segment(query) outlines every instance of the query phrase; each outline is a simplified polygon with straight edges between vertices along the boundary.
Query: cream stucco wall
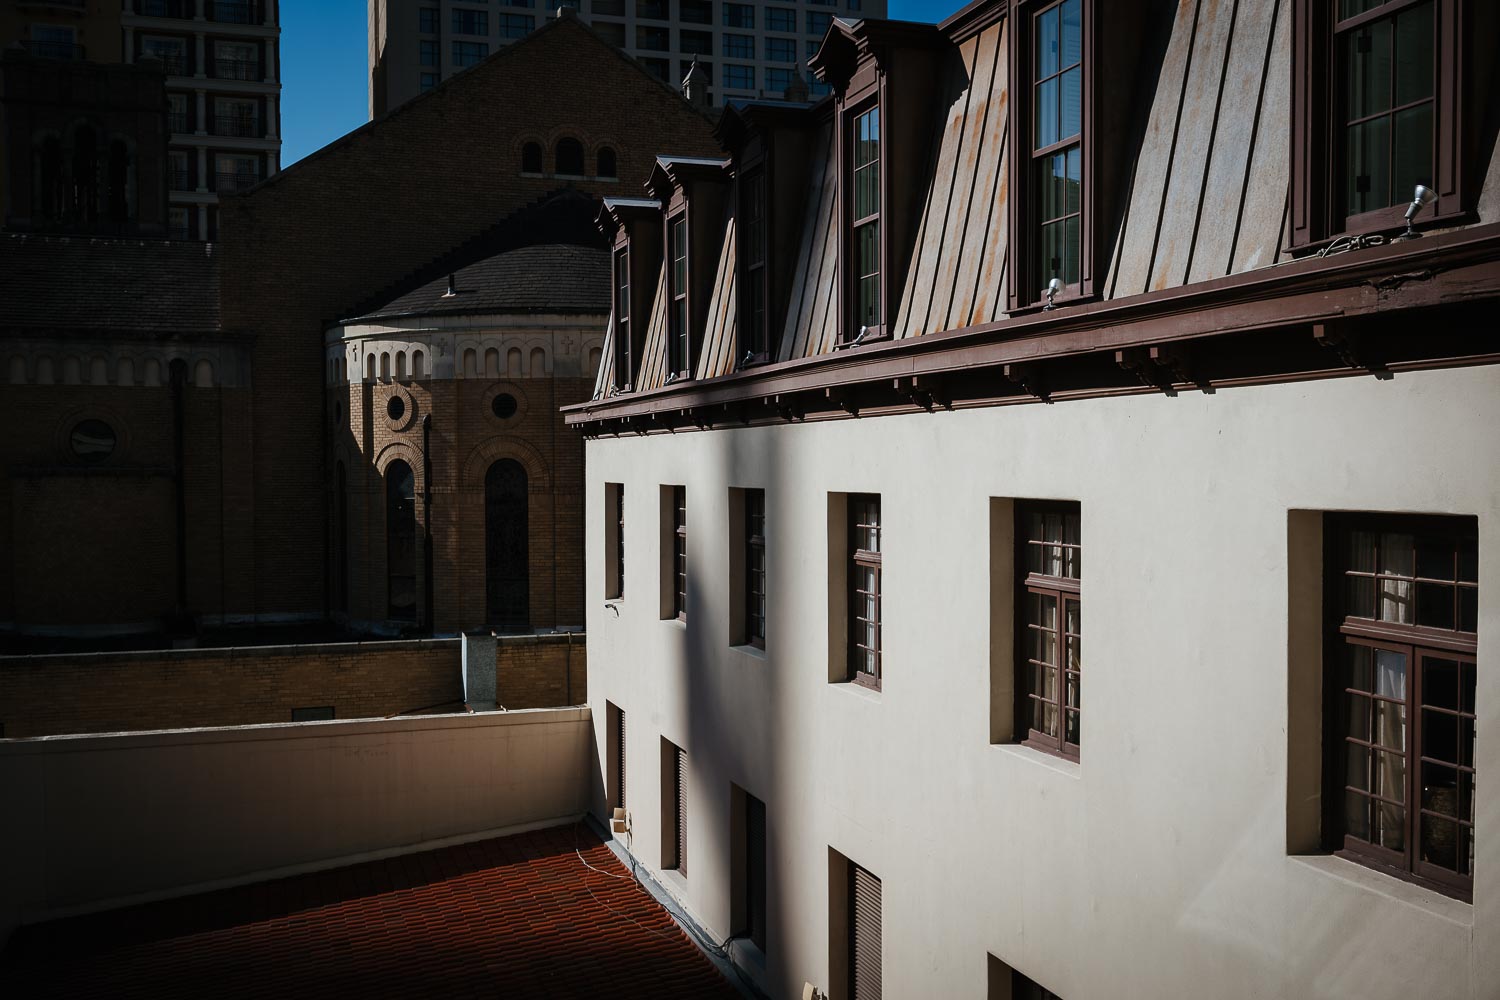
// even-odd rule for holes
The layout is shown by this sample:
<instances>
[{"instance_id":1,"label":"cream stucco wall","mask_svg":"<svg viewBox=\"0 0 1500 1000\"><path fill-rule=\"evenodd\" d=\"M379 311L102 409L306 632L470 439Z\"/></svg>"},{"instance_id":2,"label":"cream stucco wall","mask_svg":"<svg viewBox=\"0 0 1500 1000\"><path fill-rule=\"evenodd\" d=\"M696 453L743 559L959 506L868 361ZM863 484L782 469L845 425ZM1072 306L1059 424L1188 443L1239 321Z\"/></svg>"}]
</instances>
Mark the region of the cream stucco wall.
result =
<instances>
[{"instance_id":1,"label":"cream stucco wall","mask_svg":"<svg viewBox=\"0 0 1500 1000\"><path fill-rule=\"evenodd\" d=\"M606 701L626 710L630 849L654 870L660 863L660 738L689 751L689 877L661 879L720 940L730 933L729 823L731 782L766 801L771 875L767 988L773 996L798 996L804 979L829 989L829 848L883 879L885 996L984 997L989 952L1070 1000L1169 997L1490 1000L1500 995L1500 795L1479 793L1473 906L1333 858L1288 856L1288 760L1290 511L1343 509L1477 514L1481 557L1477 772L1500 775L1500 558L1500 368L1475 368L1266 386L783 426L590 440L587 450L589 687L598 746L605 746ZM990 498L1067 498L1082 502L1085 739L1079 765L990 740ZM885 677L879 694L828 682L828 493L880 492L884 517ZM728 489L766 489L770 620L765 654L729 647ZM686 485L690 590L687 624L658 619L659 484ZM605 483L625 483L627 588L617 616L604 605Z\"/></svg>"},{"instance_id":2,"label":"cream stucco wall","mask_svg":"<svg viewBox=\"0 0 1500 1000\"><path fill-rule=\"evenodd\" d=\"M567 822L587 810L592 750L587 709L570 708L341 722L292 724L0 741L0 944L13 925L130 900L244 882L531 826Z\"/></svg>"}]
</instances>

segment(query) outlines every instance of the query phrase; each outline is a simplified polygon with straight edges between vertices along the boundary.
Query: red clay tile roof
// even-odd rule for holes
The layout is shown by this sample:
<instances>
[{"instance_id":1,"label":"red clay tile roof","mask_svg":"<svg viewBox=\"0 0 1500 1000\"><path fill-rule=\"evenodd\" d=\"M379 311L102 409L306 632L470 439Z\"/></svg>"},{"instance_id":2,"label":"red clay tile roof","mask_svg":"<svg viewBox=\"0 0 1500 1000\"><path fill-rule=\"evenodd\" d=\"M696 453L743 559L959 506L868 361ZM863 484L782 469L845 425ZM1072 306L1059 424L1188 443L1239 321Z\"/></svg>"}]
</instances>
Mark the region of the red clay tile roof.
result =
<instances>
[{"instance_id":1,"label":"red clay tile roof","mask_svg":"<svg viewBox=\"0 0 1500 1000\"><path fill-rule=\"evenodd\" d=\"M481 996L506 998L637 997L735 998L738 994L589 828L577 824L18 929L0 961L0 997L280 998Z\"/></svg>"}]
</instances>

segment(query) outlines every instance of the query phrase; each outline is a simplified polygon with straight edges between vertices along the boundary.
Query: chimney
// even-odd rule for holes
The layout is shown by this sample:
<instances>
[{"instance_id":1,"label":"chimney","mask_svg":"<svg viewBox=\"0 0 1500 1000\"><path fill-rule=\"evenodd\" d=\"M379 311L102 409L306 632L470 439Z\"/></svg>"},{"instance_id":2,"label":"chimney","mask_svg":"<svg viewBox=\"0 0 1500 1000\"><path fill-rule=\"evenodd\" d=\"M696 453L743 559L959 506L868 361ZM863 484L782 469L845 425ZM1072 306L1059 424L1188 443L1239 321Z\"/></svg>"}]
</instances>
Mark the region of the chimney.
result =
<instances>
[{"instance_id":1,"label":"chimney","mask_svg":"<svg viewBox=\"0 0 1500 1000\"><path fill-rule=\"evenodd\" d=\"M681 90L684 97L694 106L705 110L709 107L708 84L705 73L694 58L693 62L682 81Z\"/></svg>"},{"instance_id":2,"label":"chimney","mask_svg":"<svg viewBox=\"0 0 1500 1000\"><path fill-rule=\"evenodd\" d=\"M448 277L447 289L443 297L453 297L457 295L456 282L456 273L450 273Z\"/></svg>"},{"instance_id":3,"label":"chimney","mask_svg":"<svg viewBox=\"0 0 1500 1000\"><path fill-rule=\"evenodd\" d=\"M576 16L576 0L553 0L556 4L554 12L554 17L559 20Z\"/></svg>"},{"instance_id":4,"label":"chimney","mask_svg":"<svg viewBox=\"0 0 1500 1000\"><path fill-rule=\"evenodd\" d=\"M807 85L801 73L796 73L792 81L783 92L783 97L786 101L804 103L808 100L809 94Z\"/></svg>"}]
</instances>

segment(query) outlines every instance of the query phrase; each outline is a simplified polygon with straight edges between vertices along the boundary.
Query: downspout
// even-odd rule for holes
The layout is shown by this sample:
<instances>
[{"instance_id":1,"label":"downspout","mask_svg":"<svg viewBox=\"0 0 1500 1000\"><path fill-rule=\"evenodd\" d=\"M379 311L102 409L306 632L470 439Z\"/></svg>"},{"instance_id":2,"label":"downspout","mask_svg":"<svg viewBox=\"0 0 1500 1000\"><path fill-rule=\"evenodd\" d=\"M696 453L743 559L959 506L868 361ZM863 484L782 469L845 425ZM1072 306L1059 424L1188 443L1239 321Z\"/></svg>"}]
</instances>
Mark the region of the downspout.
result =
<instances>
[{"instance_id":1,"label":"downspout","mask_svg":"<svg viewBox=\"0 0 1500 1000\"><path fill-rule=\"evenodd\" d=\"M175 507L176 575L176 598L170 630L174 635L184 636L190 633L187 597L187 521L185 474L185 389L187 370L186 361L178 359L170 362L169 371L173 427L173 457Z\"/></svg>"},{"instance_id":2,"label":"downspout","mask_svg":"<svg viewBox=\"0 0 1500 1000\"><path fill-rule=\"evenodd\" d=\"M431 483L432 472L431 453L431 413L425 413L422 418L423 438L423 492L424 514L424 590L426 623L429 636L435 635L434 605L434 589Z\"/></svg>"}]
</instances>

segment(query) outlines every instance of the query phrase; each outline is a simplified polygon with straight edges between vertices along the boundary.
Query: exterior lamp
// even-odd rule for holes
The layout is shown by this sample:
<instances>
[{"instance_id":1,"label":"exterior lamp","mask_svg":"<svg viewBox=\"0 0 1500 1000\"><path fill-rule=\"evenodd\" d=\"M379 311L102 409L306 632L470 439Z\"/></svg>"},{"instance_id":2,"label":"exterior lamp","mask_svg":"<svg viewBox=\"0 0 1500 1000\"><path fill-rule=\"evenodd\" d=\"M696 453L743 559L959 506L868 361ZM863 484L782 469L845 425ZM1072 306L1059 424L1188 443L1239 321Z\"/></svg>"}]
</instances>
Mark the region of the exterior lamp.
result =
<instances>
[{"instance_id":1,"label":"exterior lamp","mask_svg":"<svg viewBox=\"0 0 1500 1000\"><path fill-rule=\"evenodd\" d=\"M1413 224L1416 217L1424 206L1438 198L1436 192L1424 185L1418 184L1415 189L1413 199L1405 213L1406 230L1396 238L1402 240L1418 238L1423 234L1416 231Z\"/></svg>"},{"instance_id":2,"label":"exterior lamp","mask_svg":"<svg viewBox=\"0 0 1500 1000\"><path fill-rule=\"evenodd\" d=\"M1053 277L1049 282L1045 291L1047 302L1044 307L1044 311L1051 311L1054 307L1054 301L1055 297L1064 287L1063 281L1057 277Z\"/></svg>"}]
</instances>

